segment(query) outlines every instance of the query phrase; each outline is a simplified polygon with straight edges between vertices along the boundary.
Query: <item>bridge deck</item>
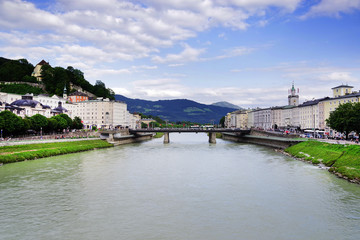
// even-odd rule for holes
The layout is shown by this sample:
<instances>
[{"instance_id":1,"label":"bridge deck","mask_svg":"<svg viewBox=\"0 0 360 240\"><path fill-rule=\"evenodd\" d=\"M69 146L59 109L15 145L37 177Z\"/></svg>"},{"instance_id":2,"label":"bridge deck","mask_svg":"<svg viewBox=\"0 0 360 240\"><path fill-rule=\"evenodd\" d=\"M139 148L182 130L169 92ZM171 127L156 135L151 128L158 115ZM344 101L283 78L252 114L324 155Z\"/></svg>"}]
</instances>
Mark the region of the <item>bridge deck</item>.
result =
<instances>
[{"instance_id":1,"label":"bridge deck","mask_svg":"<svg viewBox=\"0 0 360 240\"><path fill-rule=\"evenodd\" d=\"M210 133L218 133L216 132L222 133L220 132L235 133L246 134L250 133L250 130L232 129L219 128L209 129L202 129L178 128L161 128L157 129L129 129L129 132L132 133L136 133L163 132L167 132L172 133L170 132L185 133L197 133L201 132Z\"/></svg>"}]
</instances>

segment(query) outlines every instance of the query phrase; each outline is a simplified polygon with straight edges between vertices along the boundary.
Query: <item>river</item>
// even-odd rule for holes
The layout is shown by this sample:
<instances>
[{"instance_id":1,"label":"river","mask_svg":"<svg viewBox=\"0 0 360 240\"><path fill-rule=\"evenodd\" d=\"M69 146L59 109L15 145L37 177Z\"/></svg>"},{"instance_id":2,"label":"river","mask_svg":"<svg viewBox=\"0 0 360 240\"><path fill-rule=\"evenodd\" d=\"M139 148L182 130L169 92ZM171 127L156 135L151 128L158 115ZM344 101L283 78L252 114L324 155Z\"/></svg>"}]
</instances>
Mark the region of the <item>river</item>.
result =
<instances>
[{"instance_id":1,"label":"river","mask_svg":"<svg viewBox=\"0 0 360 240\"><path fill-rule=\"evenodd\" d=\"M183 134L171 133L170 144L164 145L161 139L111 148L3 165L0 169L0 239L67 239L176 240L188 240L285 239L335 239L360 239L360 186L335 177L326 171L306 163L292 159L266 147L217 140L217 144L209 144L206 134Z\"/></svg>"}]
</instances>

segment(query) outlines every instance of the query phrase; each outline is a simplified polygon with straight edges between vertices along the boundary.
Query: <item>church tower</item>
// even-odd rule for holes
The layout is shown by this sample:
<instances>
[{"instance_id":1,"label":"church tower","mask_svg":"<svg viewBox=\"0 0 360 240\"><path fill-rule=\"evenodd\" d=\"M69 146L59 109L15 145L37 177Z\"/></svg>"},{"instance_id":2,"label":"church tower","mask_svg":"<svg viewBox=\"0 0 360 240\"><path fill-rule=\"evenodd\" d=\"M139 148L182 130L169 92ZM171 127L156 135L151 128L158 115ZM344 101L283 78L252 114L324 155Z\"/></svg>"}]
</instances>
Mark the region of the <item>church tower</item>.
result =
<instances>
[{"instance_id":1,"label":"church tower","mask_svg":"<svg viewBox=\"0 0 360 240\"><path fill-rule=\"evenodd\" d=\"M299 104L299 95L296 94L296 88L295 90L294 84L293 82L292 87L289 91L290 93L290 95L288 95L288 105L294 106L298 106ZM297 92L298 93L299 93L299 89Z\"/></svg>"},{"instance_id":2,"label":"church tower","mask_svg":"<svg viewBox=\"0 0 360 240\"><path fill-rule=\"evenodd\" d=\"M65 83L63 94L63 98L67 100L67 96L68 98L67 93L66 85Z\"/></svg>"}]
</instances>

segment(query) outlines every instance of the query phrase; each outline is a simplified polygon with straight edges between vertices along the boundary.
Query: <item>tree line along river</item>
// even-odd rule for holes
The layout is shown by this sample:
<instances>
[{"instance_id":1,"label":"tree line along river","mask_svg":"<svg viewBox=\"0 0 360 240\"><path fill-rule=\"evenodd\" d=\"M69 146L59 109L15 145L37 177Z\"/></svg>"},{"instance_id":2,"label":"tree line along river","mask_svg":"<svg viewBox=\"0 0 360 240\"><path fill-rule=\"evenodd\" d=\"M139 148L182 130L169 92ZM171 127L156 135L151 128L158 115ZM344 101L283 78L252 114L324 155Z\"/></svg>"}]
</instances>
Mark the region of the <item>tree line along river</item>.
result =
<instances>
[{"instance_id":1,"label":"tree line along river","mask_svg":"<svg viewBox=\"0 0 360 240\"><path fill-rule=\"evenodd\" d=\"M3 165L0 170L0 239L163 239L180 240L287 239L360 239L360 186L337 178L328 172L306 163L292 159L266 147L217 140L217 144L209 144L206 134L183 134L171 133L171 144L163 144L162 139L155 139L144 143L125 145L111 148Z\"/></svg>"}]
</instances>

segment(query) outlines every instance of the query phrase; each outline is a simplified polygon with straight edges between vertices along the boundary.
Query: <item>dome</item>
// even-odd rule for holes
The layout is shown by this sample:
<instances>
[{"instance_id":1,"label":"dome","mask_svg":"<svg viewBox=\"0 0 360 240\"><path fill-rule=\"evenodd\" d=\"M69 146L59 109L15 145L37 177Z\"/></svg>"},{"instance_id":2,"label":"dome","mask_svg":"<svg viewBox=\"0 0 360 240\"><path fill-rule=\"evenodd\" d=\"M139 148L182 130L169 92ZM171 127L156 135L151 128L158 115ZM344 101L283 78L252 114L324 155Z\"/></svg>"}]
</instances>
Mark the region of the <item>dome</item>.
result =
<instances>
[{"instance_id":1,"label":"dome","mask_svg":"<svg viewBox=\"0 0 360 240\"><path fill-rule=\"evenodd\" d=\"M14 105L20 107L24 107L28 106L34 108L35 108L37 104L41 104L40 105L43 109L48 107L49 106L45 106L39 102L35 100L27 99L19 99L21 100L17 100L11 103L11 105Z\"/></svg>"}]
</instances>

